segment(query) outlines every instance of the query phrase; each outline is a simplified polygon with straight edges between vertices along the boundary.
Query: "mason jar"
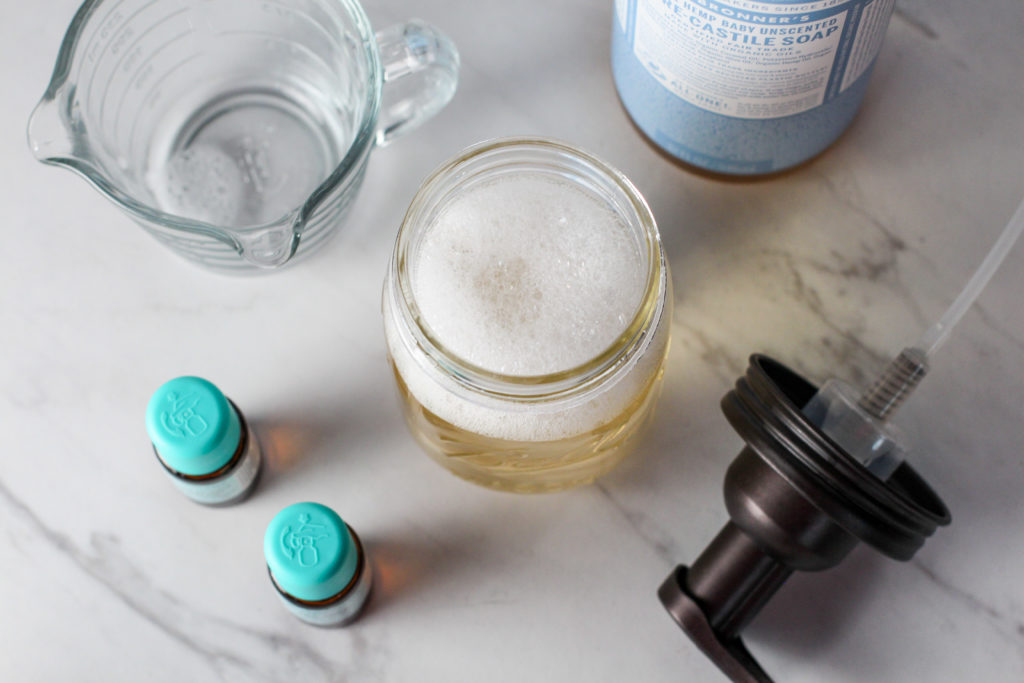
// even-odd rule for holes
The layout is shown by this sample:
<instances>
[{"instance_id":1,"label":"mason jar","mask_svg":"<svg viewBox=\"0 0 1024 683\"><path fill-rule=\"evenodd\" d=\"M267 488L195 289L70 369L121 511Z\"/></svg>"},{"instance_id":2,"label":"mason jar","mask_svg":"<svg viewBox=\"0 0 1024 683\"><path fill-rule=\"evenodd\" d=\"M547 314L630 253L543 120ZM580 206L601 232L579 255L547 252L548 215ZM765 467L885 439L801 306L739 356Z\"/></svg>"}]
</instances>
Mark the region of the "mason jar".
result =
<instances>
[{"instance_id":1,"label":"mason jar","mask_svg":"<svg viewBox=\"0 0 1024 683\"><path fill-rule=\"evenodd\" d=\"M384 285L383 314L388 353L408 427L429 456L456 475L483 486L517 492L557 491L591 481L617 465L636 443L659 397L670 333L671 278L655 220L643 197L625 176L596 157L567 144L544 139L510 138L476 144L441 166L422 184L403 219Z\"/></svg>"}]
</instances>

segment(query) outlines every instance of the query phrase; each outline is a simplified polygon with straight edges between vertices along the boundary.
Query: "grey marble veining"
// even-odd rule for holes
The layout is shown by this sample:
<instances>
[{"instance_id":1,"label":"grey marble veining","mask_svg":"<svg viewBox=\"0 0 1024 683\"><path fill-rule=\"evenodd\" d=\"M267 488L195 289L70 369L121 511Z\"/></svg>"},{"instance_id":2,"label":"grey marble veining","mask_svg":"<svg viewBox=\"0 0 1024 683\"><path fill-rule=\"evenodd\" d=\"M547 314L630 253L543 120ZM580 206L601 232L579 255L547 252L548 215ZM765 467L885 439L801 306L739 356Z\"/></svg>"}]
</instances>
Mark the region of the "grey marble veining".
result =
<instances>
[{"instance_id":1,"label":"grey marble veining","mask_svg":"<svg viewBox=\"0 0 1024 683\"><path fill-rule=\"evenodd\" d=\"M833 375L861 385L941 315L988 250L1024 192L1023 10L1017 0L993 0L981 11L957 0L899 0L862 112L847 133L818 160L770 182L728 183L697 176L669 163L639 138L618 102L608 66L611 2L461 3L439 0L367 2L378 29L414 15L438 24L459 44L464 64L459 94L437 120L375 155L346 229L309 262L267 277L232 280L180 262L73 175L37 164L24 145L23 126L46 81L76 0L3 7L0 61L7 95L0 107L5 249L0 264L0 621L0 681L716 681L720 676L671 623L653 594L675 563L692 561L725 521L720 479L742 444L717 407L754 352L770 353L818 382ZM673 335L660 407L641 451L594 486L552 496L520 497L483 491L451 477L422 455L403 427L385 357L379 309L381 283L397 226L417 186L433 167L469 143L509 134L540 134L580 144L623 170L649 200L660 227L675 283ZM1024 585L1017 574L1024 555L1024 419L1024 246L1019 244L935 360L932 372L898 418L913 448L910 459L949 503L954 519L909 563L896 563L863 546L835 571L793 577L747 631L748 647L783 681L1024 681ZM242 407L260 435L269 466L256 494L241 507L210 511L183 500L153 463L142 422L148 394L166 379L186 372L208 376ZM279 508L300 499L329 503L358 529L380 570L367 614L347 630L322 630L300 624L279 606L262 562L262 530Z\"/></svg>"}]
</instances>

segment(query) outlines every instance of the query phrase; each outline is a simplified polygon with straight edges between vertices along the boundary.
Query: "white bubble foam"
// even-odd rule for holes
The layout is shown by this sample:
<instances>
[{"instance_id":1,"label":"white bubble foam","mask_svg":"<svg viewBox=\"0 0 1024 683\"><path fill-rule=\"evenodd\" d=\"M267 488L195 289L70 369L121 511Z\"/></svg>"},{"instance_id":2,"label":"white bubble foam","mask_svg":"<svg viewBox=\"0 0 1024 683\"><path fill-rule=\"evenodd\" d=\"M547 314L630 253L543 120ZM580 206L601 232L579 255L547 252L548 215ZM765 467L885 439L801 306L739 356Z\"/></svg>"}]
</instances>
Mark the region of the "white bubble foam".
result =
<instances>
[{"instance_id":1,"label":"white bubble foam","mask_svg":"<svg viewBox=\"0 0 1024 683\"><path fill-rule=\"evenodd\" d=\"M644 297L647 268L628 226L607 205L570 182L537 173L525 172L493 179L472 188L447 205L428 228L416 255L412 281L413 294L425 322L450 353L491 371L518 376L552 373L576 367L606 350L629 325ZM527 441L550 440L587 432L616 417L646 388L660 367L667 346L668 330L663 314L648 339L649 346L639 361L587 399L524 406L488 397L467 397L465 390L434 371L421 350L403 344L389 296L385 296L385 329L391 357L413 396L438 417L464 429L494 437Z\"/></svg>"},{"instance_id":2,"label":"white bubble foam","mask_svg":"<svg viewBox=\"0 0 1024 683\"><path fill-rule=\"evenodd\" d=\"M444 208L428 228L418 252L412 277L413 293L424 320L442 344L459 357L490 371L519 376L553 373L580 365L605 350L626 329L642 299L646 275L638 247L621 218L602 202L569 182L536 173L523 173L473 187Z\"/></svg>"},{"instance_id":3,"label":"white bubble foam","mask_svg":"<svg viewBox=\"0 0 1024 683\"><path fill-rule=\"evenodd\" d=\"M218 147L209 145L194 145L171 156L167 163L150 174L148 181L158 203L165 212L221 226L231 226L235 224L243 207L242 174L231 155Z\"/></svg>"}]
</instances>

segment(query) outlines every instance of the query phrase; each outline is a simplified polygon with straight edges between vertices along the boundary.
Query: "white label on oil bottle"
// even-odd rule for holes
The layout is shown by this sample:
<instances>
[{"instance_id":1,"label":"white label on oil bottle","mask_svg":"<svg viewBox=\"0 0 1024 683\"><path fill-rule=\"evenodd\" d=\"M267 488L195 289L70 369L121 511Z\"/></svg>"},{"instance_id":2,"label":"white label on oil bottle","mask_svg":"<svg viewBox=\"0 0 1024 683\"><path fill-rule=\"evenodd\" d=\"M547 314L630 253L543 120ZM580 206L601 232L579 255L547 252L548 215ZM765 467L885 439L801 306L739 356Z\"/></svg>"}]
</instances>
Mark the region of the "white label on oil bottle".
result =
<instances>
[{"instance_id":1,"label":"white label on oil bottle","mask_svg":"<svg viewBox=\"0 0 1024 683\"><path fill-rule=\"evenodd\" d=\"M817 107L845 90L870 66L879 50L895 0L813 0L806 2L759 2L740 0L636 0L633 52L647 71L678 97L695 106L718 114L745 119L766 119L797 114Z\"/></svg>"},{"instance_id":2,"label":"white label on oil bottle","mask_svg":"<svg viewBox=\"0 0 1024 683\"><path fill-rule=\"evenodd\" d=\"M167 474L179 490L194 501L207 505L228 502L240 496L252 484L259 472L262 458L260 446L251 430L248 435L248 446L240 460L230 472L212 480L198 481L183 479L168 472Z\"/></svg>"}]
</instances>

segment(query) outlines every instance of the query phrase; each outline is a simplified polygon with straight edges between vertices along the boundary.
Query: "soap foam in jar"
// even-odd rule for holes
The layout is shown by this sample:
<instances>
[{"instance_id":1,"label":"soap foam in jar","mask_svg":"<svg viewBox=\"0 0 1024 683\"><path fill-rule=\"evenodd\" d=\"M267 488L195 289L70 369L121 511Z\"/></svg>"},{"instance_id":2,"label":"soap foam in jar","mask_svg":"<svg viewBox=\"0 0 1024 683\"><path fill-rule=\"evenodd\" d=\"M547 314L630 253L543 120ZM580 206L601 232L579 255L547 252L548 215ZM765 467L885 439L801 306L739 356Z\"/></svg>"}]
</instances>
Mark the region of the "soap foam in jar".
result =
<instances>
[{"instance_id":1,"label":"soap foam in jar","mask_svg":"<svg viewBox=\"0 0 1024 683\"><path fill-rule=\"evenodd\" d=\"M554 176L528 172L480 183L451 201L434 219L420 245L412 278L413 293L424 320L440 343L455 355L485 370L512 376L545 375L570 369L588 361L607 349L629 325L644 294L645 274L638 248L622 219L604 203L577 186Z\"/></svg>"},{"instance_id":2,"label":"soap foam in jar","mask_svg":"<svg viewBox=\"0 0 1024 683\"><path fill-rule=\"evenodd\" d=\"M529 377L570 371L596 358L617 343L634 319L645 298L649 266L644 248L622 216L604 199L560 175L525 170L492 176L462 189L438 207L411 259L411 290L423 324L447 353L466 363L506 377ZM394 312L385 296L385 327L391 356L405 389L431 414L460 429L498 439L537 442L563 439L597 430L647 401L646 396L661 369L668 342L668 327L660 313L647 337L647 349L607 385L583 400L524 405L515 401L475 396L469 400L448 382L429 376L430 362L421 350L404 345L394 323Z\"/></svg>"}]
</instances>

